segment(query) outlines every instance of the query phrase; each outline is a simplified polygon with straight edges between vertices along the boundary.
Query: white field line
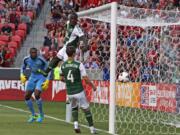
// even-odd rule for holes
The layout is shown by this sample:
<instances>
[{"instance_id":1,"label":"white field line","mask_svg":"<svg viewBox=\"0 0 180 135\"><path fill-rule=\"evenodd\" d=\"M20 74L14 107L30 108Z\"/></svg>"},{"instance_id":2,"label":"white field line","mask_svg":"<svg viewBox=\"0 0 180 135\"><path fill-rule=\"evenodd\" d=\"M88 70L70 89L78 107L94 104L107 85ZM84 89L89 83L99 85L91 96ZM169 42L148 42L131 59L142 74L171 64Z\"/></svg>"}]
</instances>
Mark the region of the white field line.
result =
<instances>
[{"instance_id":1,"label":"white field line","mask_svg":"<svg viewBox=\"0 0 180 135\"><path fill-rule=\"evenodd\" d=\"M2 107L17 111L26 113L30 113L30 112L20 108L17 108L5 105L1 104L0 103L0 107ZM70 123L65 121L65 120L51 116L47 115L44 116L44 117L55 120L55 121L59 121L64 122L69 124L73 124L71 121ZM96 130L101 132L108 133L110 132L101 129L97 129L96 127ZM86 128L90 129L89 128L89 127L85 125L81 124L80 126Z\"/></svg>"},{"instance_id":2,"label":"white field line","mask_svg":"<svg viewBox=\"0 0 180 135\"><path fill-rule=\"evenodd\" d=\"M179 123L171 122L160 122L163 124L170 126L175 126L176 128L180 128L180 121Z\"/></svg>"}]
</instances>

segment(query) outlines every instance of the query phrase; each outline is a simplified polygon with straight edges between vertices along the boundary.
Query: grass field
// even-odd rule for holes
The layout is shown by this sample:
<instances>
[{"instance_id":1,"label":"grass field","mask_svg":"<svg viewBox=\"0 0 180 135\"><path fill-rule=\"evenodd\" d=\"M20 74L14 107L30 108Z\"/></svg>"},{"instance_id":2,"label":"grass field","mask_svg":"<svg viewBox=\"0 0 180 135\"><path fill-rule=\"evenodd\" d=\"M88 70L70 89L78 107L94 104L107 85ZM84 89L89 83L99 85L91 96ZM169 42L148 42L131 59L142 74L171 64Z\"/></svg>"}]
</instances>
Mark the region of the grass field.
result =
<instances>
[{"instance_id":1,"label":"grass field","mask_svg":"<svg viewBox=\"0 0 180 135\"><path fill-rule=\"evenodd\" d=\"M44 111L47 115L52 117L45 118L44 122L40 124L38 123L32 123L30 124L26 122L30 114L28 112L24 112L23 110L27 111L27 107L26 107L24 102L16 101L0 101L0 135L74 135L73 125L72 124L68 124L62 121L60 121L60 119L64 120L65 118L65 105L64 103L52 102L45 102L44 105ZM90 133L89 129L82 127L81 128L82 134L85 135L90 135ZM101 135L108 135L108 134L103 132L97 131ZM15 108L17 108L24 109L22 110L15 110ZM14 107L14 108L9 108L9 106Z\"/></svg>"},{"instance_id":2,"label":"grass field","mask_svg":"<svg viewBox=\"0 0 180 135\"><path fill-rule=\"evenodd\" d=\"M26 122L30 114L27 109L26 104L22 101L0 101L0 135L48 135L52 134L55 135L74 135L73 125L68 123L64 123L65 115L65 103L55 102L44 102L44 111L46 115L44 122L40 124L35 122L30 124ZM163 121L169 120L169 121L175 118L174 115L166 113L149 111L148 110L136 109L121 107L117 107L116 112L117 113L116 118L116 132L121 135L180 135L180 128L176 128L175 126L168 126L167 124L163 124ZM98 129L102 129L103 131L98 131L98 135L108 135L108 132L103 132L108 130L108 106L106 105L95 104L91 104L91 109L93 113L94 117L95 125ZM86 135L90 135L89 130L85 127L81 126L82 133L80 134ZM86 125L86 120L85 122L84 116L81 111L79 118L82 124Z\"/></svg>"}]
</instances>

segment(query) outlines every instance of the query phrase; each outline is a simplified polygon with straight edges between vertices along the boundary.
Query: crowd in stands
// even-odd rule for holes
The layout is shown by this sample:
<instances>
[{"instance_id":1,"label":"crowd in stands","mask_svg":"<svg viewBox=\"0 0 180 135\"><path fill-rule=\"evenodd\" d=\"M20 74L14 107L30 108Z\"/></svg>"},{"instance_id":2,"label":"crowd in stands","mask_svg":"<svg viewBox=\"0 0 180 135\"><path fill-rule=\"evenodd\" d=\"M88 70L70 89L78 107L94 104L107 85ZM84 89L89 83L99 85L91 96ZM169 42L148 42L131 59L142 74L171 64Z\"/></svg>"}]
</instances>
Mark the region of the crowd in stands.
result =
<instances>
[{"instance_id":1,"label":"crowd in stands","mask_svg":"<svg viewBox=\"0 0 180 135\"><path fill-rule=\"evenodd\" d=\"M84 1L80 0L62 0L61 2L62 6L64 3L68 1L69 2L74 3L71 5L77 5L82 9L86 9L95 7L105 4L115 1L118 1L119 4L132 7L143 8L152 9L169 10L179 10L180 6L180 4L179 0L82 0Z\"/></svg>"},{"instance_id":2,"label":"crowd in stands","mask_svg":"<svg viewBox=\"0 0 180 135\"><path fill-rule=\"evenodd\" d=\"M171 57L172 55L176 55L177 51L175 51L178 47L180 26L173 26L169 28L169 34L166 33L162 36L161 29L160 27L151 27L144 29L140 27L124 26L118 26L117 51L117 77L119 73L125 71L129 72L129 76L131 81L157 82L158 81L167 82L172 80L167 78L167 76L173 78L172 71L168 65L168 63L164 63L164 58L167 62L171 61L171 66L174 70L178 71L177 67L179 61L177 57L173 59ZM50 52L47 57L51 58L55 55L57 51L63 47L63 43L65 34L63 27L67 20L68 14L72 12L86 9L95 7L112 1L110 0L92 0L82 1L82 3L78 0L63 0L59 1L51 0L51 15L50 19L46 23L46 27L48 30L47 36L45 36L44 45L43 51ZM79 22L85 33L87 33L88 43L90 45L90 49L85 55L87 57L84 62L85 67L88 69L101 69L103 72L103 80L109 80L110 52L110 25L107 23L93 20L89 19L80 19ZM119 0L119 3L123 5L141 8L168 10L179 10L179 1L177 0L138 0ZM165 53L165 49L161 49L160 44L162 44L167 48L163 43L161 37L165 37L165 36L169 36L169 42L168 42L171 54L169 53ZM162 14L161 19L168 20L166 14ZM170 19L173 20L172 18L179 18L178 14L172 15ZM143 18L147 17L145 13L141 13L142 17ZM131 10L129 14L133 14L134 10ZM134 18L137 16L127 15ZM177 76L175 75L174 83L176 80Z\"/></svg>"},{"instance_id":3,"label":"crowd in stands","mask_svg":"<svg viewBox=\"0 0 180 135\"><path fill-rule=\"evenodd\" d=\"M22 45L24 40L25 40L27 34L29 33L34 21L38 16L42 7L44 0L0 0L0 66L4 67L8 67L12 66L13 63L17 53Z\"/></svg>"},{"instance_id":4,"label":"crowd in stands","mask_svg":"<svg viewBox=\"0 0 180 135\"><path fill-rule=\"evenodd\" d=\"M161 27L152 27L144 29L140 27L124 26L118 26L117 51L117 74L124 71L129 71L130 81L150 81L152 82L163 81L167 82L167 76L173 78L174 75L172 70L178 71L179 58L175 55L180 53L177 51L180 36L179 33L180 29L179 26L175 26L169 27L168 31L162 36ZM7 66L11 65L16 54L26 36L30 31L33 21L40 12L42 1L35 0L23 1L25 2L10 0L0 0L0 19L1 23L0 27L1 31L0 40L0 66ZM43 47L41 51L47 59L51 59L56 55L57 51L63 47L65 34L64 26L70 13L95 7L112 1L114 0L50 0L51 9L50 18L47 19L45 26L48 30L47 34L44 38ZM90 47L89 51L85 54L86 58L85 59L84 64L87 69L101 69L103 72L103 80L109 80L110 50L110 26L108 23L87 19L80 19L79 24L87 34L88 44ZM118 2L122 5L141 8L171 10L179 10L179 0L119 0ZM180 18L173 14L170 19L175 18ZM169 39L164 43L162 37ZM175 74L174 81L178 77ZM162 18L167 19L165 14ZM130 14L135 11L131 10ZM167 65L171 62L171 66Z\"/></svg>"}]
</instances>

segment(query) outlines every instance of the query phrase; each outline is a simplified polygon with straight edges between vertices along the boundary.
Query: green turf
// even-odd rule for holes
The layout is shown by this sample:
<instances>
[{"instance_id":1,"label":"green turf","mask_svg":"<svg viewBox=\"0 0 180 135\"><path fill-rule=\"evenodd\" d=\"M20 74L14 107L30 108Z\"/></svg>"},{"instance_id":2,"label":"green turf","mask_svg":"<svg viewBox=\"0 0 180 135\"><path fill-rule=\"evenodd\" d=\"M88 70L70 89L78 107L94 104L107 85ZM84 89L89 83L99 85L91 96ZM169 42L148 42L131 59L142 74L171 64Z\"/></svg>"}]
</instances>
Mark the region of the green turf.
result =
<instances>
[{"instance_id":1,"label":"green turf","mask_svg":"<svg viewBox=\"0 0 180 135\"><path fill-rule=\"evenodd\" d=\"M49 118L45 118L44 122L40 124L35 122L30 124L26 122L29 116L29 114L27 113L17 111L0 106L0 135L74 135L73 125L58 121ZM64 119L65 119L65 105L64 103L52 102L45 102L44 105L44 110L46 114L57 118ZM0 105L1 104L22 109L27 110L26 106L25 106L24 102L16 101L0 101ZM90 135L89 129L81 127L82 134L85 135ZM99 132L100 135L105 135L107 134L103 132Z\"/></svg>"},{"instance_id":2,"label":"green turf","mask_svg":"<svg viewBox=\"0 0 180 135\"><path fill-rule=\"evenodd\" d=\"M171 121L175 118L174 114L160 112L156 112L148 110L137 109L124 107L116 107L116 132L121 135L180 135L180 129L161 123L167 120ZM49 134L58 135L73 135L75 134L73 130L73 125L63 122L54 120L49 118L45 118L44 122L41 124L37 123L29 124L25 121L28 119L29 114L27 113L17 111L0 106L0 135L51 135ZM108 131L108 106L99 104L91 104L91 108L95 123L95 127ZM46 115L52 116L61 119L65 120L65 103L55 102L44 102L44 111ZM27 110L26 104L22 101L0 101L0 104L22 109ZM80 124L81 123L85 125L87 124L82 111L79 115ZM88 128L81 128L83 135L90 135ZM99 132L100 135L107 135L103 132Z\"/></svg>"}]
</instances>

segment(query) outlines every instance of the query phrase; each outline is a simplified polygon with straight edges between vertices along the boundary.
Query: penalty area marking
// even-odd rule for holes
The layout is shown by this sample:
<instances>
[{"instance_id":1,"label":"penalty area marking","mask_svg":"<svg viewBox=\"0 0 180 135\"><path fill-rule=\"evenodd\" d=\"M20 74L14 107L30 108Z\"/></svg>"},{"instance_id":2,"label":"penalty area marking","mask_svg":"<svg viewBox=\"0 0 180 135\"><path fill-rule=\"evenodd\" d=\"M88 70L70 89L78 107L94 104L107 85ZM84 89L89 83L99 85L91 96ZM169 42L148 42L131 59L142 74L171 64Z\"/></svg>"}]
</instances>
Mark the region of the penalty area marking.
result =
<instances>
[{"instance_id":1,"label":"penalty area marking","mask_svg":"<svg viewBox=\"0 0 180 135\"><path fill-rule=\"evenodd\" d=\"M0 107L2 107L17 111L26 113L30 113L30 112L20 108L17 108L5 105L1 104L0 103ZM65 121L65 120L51 116L47 115L44 115L45 118L47 118L57 121L64 122L69 124L73 124L73 122L69 122L71 123ZM101 129L97 129L96 127L96 130L102 132L110 134L109 132ZM81 127L88 128L89 130L89 127L85 125L80 124Z\"/></svg>"}]
</instances>

